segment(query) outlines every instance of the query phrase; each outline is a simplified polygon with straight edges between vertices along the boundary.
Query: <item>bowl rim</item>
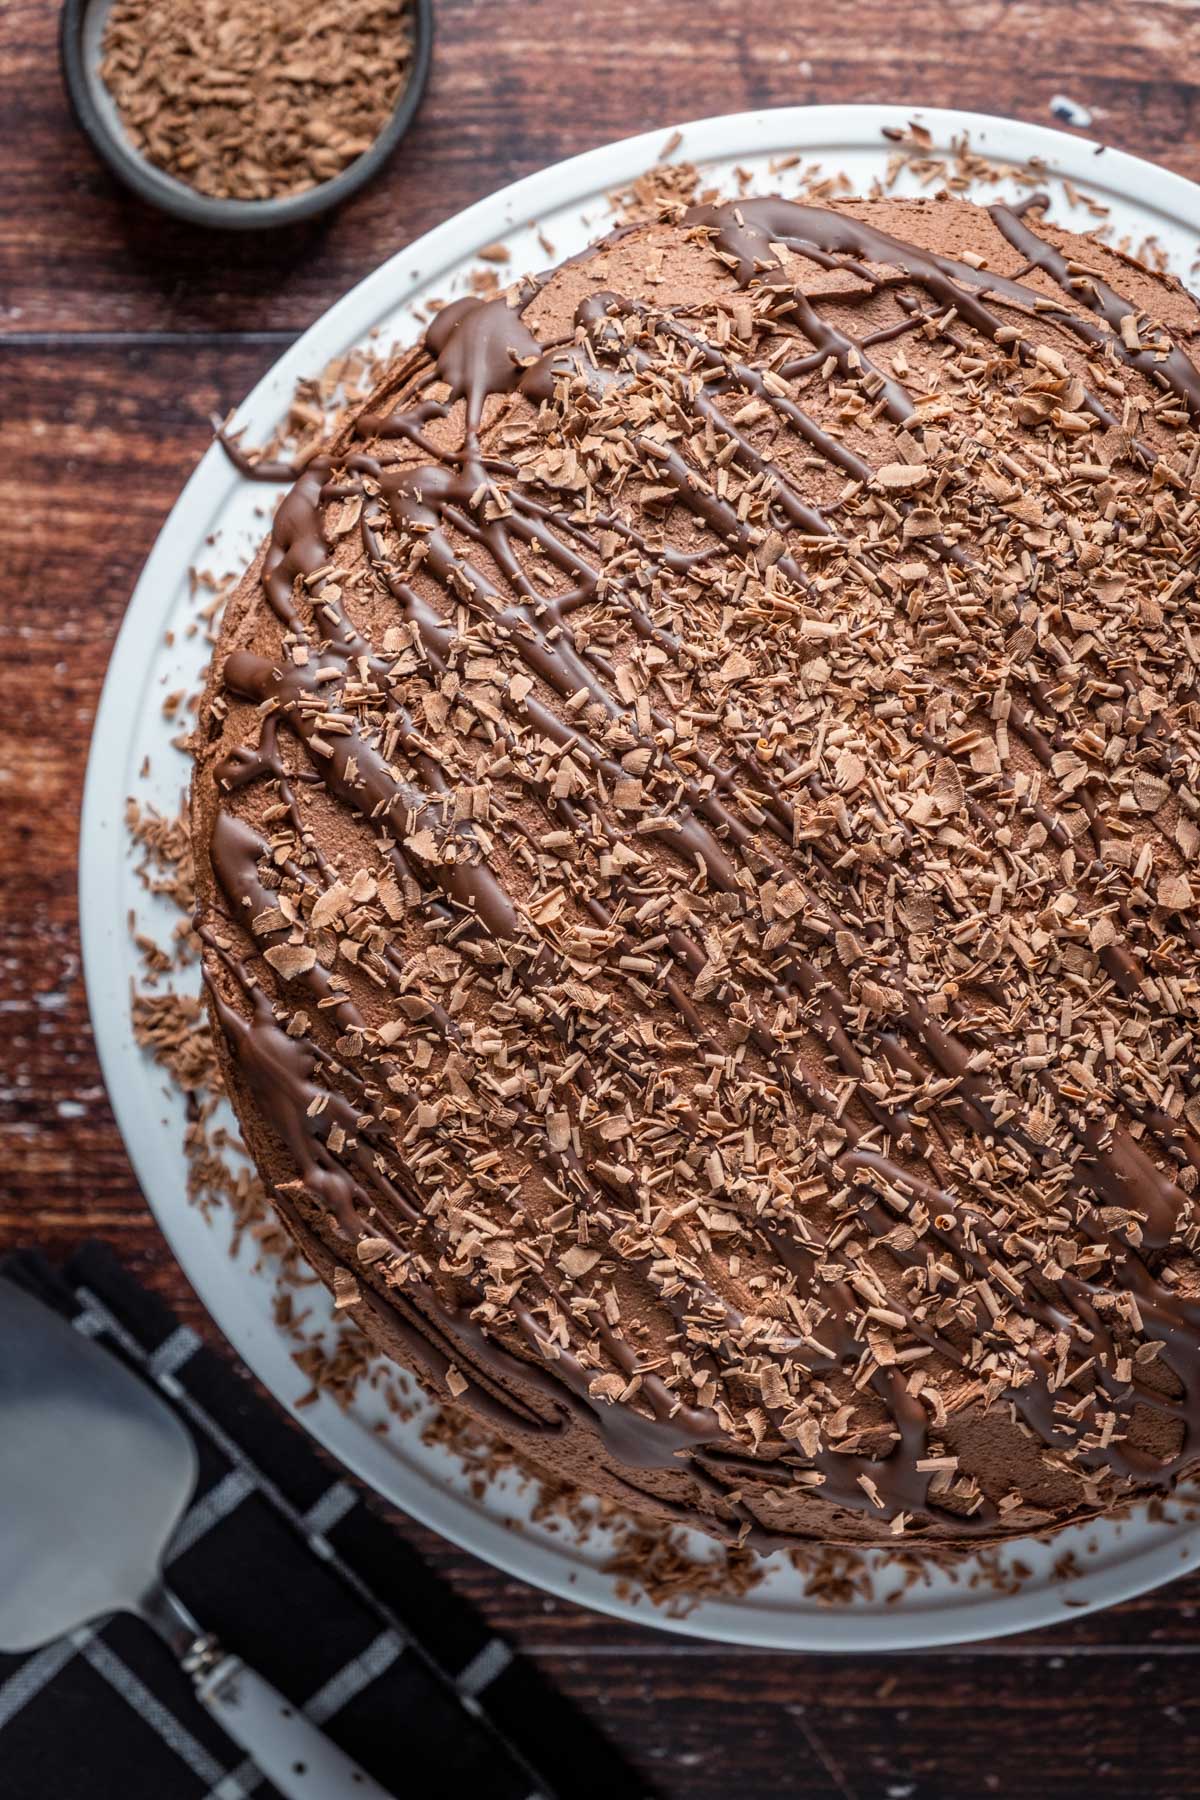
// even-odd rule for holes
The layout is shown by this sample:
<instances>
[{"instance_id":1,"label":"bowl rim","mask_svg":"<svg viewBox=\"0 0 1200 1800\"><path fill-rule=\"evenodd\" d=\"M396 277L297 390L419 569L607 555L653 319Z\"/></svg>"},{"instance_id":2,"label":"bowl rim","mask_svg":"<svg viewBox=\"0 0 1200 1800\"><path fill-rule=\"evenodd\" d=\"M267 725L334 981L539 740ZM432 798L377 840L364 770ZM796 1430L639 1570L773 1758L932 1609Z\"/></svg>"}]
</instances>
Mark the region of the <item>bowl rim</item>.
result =
<instances>
[{"instance_id":1,"label":"bowl rim","mask_svg":"<svg viewBox=\"0 0 1200 1800\"><path fill-rule=\"evenodd\" d=\"M239 200L207 196L157 167L132 147L122 131L110 123L95 102L84 53L84 23L94 0L63 0L60 16L59 45L64 84L76 122L109 172L141 199L184 222L219 230L252 230L278 227L315 218L350 198L378 173L409 129L425 90L431 65L434 28L432 0L409 0L414 23L412 55L408 78L392 112L370 147L336 176L299 194L264 200Z\"/></svg>"}]
</instances>

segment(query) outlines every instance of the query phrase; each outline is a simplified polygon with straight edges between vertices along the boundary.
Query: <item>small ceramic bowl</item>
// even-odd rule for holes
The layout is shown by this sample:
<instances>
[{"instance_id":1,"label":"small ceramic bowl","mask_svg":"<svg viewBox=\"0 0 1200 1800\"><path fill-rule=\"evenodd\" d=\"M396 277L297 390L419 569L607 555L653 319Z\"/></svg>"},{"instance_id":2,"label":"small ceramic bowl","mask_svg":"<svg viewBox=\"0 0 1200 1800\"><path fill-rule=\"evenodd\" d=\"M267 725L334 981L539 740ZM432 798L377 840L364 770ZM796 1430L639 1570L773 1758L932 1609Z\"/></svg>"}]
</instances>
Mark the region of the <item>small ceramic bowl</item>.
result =
<instances>
[{"instance_id":1,"label":"small ceramic bowl","mask_svg":"<svg viewBox=\"0 0 1200 1800\"><path fill-rule=\"evenodd\" d=\"M433 31L432 0L411 0L414 40L407 82L387 123L368 149L334 177L296 195L264 200L223 199L207 196L153 165L129 143L112 98L99 75L104 25L112 0L64 0L60 21L60 53L65 84L76 119L102 161L120 181L147 202L186 222L224 230L261 230L311 219L337 206L371 180L390 157L412 121L426 85L431 59Z\"/></svg>"}]
</instances>

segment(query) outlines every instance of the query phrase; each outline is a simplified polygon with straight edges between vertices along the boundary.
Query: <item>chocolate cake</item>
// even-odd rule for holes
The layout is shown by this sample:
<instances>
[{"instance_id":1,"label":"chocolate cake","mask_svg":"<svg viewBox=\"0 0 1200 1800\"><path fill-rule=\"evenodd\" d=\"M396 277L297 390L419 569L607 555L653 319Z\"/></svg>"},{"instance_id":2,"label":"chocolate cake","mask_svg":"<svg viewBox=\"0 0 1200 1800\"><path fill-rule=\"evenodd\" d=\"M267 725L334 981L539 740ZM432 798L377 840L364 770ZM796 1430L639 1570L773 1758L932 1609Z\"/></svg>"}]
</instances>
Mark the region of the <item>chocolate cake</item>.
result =
<instances>
[{"instance_id":1,"label":"chocolate cake","mask_svg":"<svg viewBox=\"0 0 1200 1800\"><path fill-rule=\"evenodd\" d=\"M1177 283L1047 221L1043 207L868 199L821 207L757 197L625 229L511 294L448 304L331 449L298 473L226 617L200 722L193 816L208 991L235 1108L282 1218L346 1312L384 1351L495 1429L527 1461L626 1505L768 1548L806 1538L950 1550L1080 1520L1172 1486L1200 1457L1199 783L1200 376L1189 357L1200 315Z\"/></svg>"}]
</instances>

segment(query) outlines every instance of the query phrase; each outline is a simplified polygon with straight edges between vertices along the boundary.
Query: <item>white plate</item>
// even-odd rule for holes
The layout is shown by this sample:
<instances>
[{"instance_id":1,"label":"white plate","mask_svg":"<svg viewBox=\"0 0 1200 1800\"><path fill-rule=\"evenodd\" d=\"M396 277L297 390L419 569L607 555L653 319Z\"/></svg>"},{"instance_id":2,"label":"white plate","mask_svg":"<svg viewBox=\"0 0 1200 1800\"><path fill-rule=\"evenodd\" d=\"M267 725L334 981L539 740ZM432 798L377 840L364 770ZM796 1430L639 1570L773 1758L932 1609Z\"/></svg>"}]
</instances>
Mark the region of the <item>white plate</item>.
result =
<instances>
[{"instance_id":1,"label":"white plate","mask_svg":"<svg viewBox=\"0 0 1200 1800\"><path fill-rule=\"evenodd\" d=\"M231 1261L226 1227L206 1221L186 1199L182 1102L132 1040L128 997L139 963L125 924L131 907L165 941L175 917L145 896L135 878L121 818L131 793L172 814L188 772L160 710L163 695L177 688L195 689L204 652L198 636L185 636L194 606L188 591L188 567L238 567L261 537L270 491L243 483L215 447L201 460L160 535L128 607L101 697L86 780L81 839L81 925L89 1004L108 1091L143 1191L196 1292L246 1363L281 1402L292 1408L306 1385L270 1313L271 1276L254 1270L251 1247ZM455 1458L421 1442L419 1417L381 1438L373 1429L383 1408L366 1388L347 1412L325 1397L296 1416L326 1448L394 1505L509 1573L613 1615L727 1642L827 1651L932 1646L1028 1629L1132 1596L1200 1563L1200 1535L1177 1505L1155 1522L1145 1515L1075 1530L1047 1545L1023 1540L1000 1560L1021 1559L1033 1572L1015 1593L999 1593L975 1563L935 1572L888 1603L902 1579L880 1564L870 1597L832 1609L803 1594L804 1581L782 1556L771 1558L767 1579L746 1596L706 1601L681 1622L621 1596L603 1566L609 1552L603 1531L581 1544L530 1521L531 1496L505 1477L476 1498ZM748 113L686 124L676 155L704 164L706 178L728 186L734 165L750 168L765 191L792 191L798 171L769 175L769 159L794 151L865 188L893 151L881 132L918 116L942 151L962 132L992 158L1022 162L1032 156L1110 206L1116 234L1156 235L1178 273L1187 275L1200 234L1200 189L1143 161L1046 129L964 113L857 105ZM420 328L411 308L428 295L448 295L485 246L501 238L512 250L511 274L545 266L539 226L562 256L580 248L606 226L608 193L653 165L669 134L666 128L559 163L473 206L392 258L332 308L276 364L238 413L249 444L266 438L285 410L297 380L375 332L383 343L412 341ZM1056 199L1055 216L1084 230L1096 220ZM1052 1566L1069 1548L1080 1574L1066 1582L1055 1577ZM147 751L152 758L149 779L138 778Z\"/></svg>"}]
</instances>

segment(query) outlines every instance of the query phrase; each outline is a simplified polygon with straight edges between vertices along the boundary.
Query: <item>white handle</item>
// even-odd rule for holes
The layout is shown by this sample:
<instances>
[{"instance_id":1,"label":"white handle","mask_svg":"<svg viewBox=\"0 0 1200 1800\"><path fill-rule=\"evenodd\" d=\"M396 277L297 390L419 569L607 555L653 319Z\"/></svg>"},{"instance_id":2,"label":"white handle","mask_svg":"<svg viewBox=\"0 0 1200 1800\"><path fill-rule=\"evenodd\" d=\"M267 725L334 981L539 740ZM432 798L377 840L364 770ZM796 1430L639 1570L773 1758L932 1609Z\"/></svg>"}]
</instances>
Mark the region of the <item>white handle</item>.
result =
<instances>
[{"instance_id":1,"label":"white handle","mask_svg":"<svg viewBox=\"0 0 1200 1800\"><path fill-rule=\"evenodd\" d=\"M226 1655L194 1677L198 1697L232 1739L237 1742L287 1800L395 1800L269 1683L235 1656Z\"/></svg>"}]
</instances>

